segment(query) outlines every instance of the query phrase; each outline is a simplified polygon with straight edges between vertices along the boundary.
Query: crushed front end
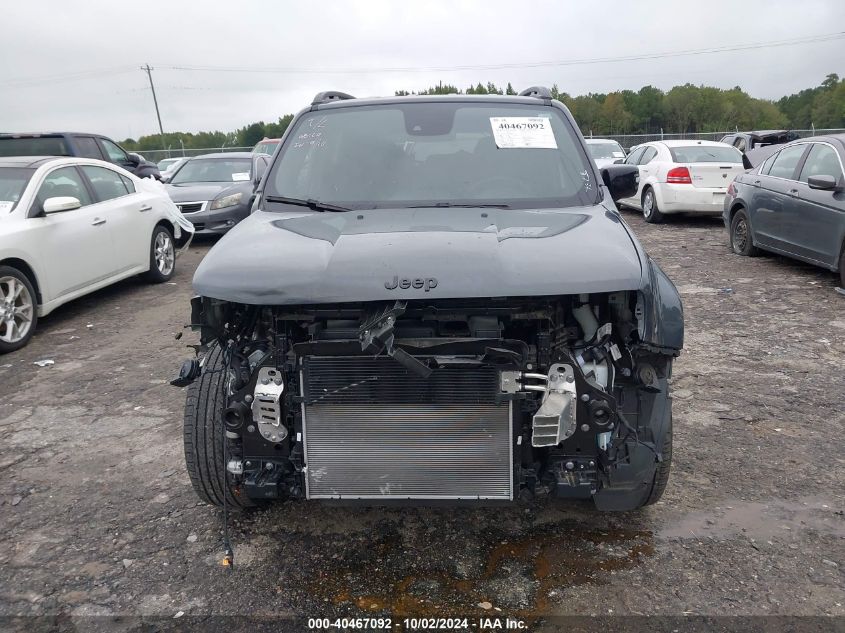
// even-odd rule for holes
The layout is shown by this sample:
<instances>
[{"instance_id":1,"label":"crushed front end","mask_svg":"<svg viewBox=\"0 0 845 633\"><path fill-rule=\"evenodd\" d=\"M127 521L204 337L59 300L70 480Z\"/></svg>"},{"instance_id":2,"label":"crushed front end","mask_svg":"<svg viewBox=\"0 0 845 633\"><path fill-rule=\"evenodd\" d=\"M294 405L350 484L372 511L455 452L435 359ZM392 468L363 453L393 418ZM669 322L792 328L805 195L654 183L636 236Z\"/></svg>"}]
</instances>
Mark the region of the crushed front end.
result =
<instances>
[{"instance_id":1,"label":"crushed front end","mask_svg":"<svg viewBox=\"0 0 845 633\"><path fill-rule=\"evenodd\" d=\"M662 494L661 467L671 456L671 413L667 380L678 349L649 343L654 297L635 290L607 293L538 297L380 301L376 302L262 307L197 297L193 302L193 321L217 366L204 365L202 372L220 372L227 378L221 382L227 475L235 493L248 500L294 498L355 501L368 503L501 502L546 497L593 499L600 509L628 510L653 502Z\"/></svg>"}]
</instances>

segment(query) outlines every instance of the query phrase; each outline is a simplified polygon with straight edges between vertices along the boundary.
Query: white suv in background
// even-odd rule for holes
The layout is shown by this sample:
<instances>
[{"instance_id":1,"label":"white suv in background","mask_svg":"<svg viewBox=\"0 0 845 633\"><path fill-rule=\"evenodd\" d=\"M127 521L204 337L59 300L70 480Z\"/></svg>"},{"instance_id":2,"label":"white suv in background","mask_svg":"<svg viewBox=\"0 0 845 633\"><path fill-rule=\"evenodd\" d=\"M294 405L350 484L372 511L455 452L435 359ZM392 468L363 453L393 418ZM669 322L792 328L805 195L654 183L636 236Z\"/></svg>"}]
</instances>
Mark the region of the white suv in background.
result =
<instances>
[{"instance_id":1,"label":"white suv in background","mask_svg":"<svg viewBox=\"0 0 845 633\"><path fill-rule=\"evenodd\" d=\"M726 190L735 177L745 171L741 152L726 143L697 140L668 140L650 142L634 147L624 163L638 166L640 174L639 188L636 196L619 200L620 204L643 211L646 222L657 223L663 221L665 215L684 212L722 214Z\"/></svg>"}]
</instances>

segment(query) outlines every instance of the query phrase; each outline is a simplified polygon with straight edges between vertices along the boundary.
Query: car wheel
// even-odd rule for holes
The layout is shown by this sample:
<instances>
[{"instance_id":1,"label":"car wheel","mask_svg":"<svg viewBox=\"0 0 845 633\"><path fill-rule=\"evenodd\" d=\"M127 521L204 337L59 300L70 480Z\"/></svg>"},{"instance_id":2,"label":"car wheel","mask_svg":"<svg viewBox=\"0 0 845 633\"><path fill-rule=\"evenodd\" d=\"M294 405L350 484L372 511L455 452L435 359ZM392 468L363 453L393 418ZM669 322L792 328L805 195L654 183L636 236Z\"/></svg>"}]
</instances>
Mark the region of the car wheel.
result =
<instances>
[{"instance_id":1,"label":"car wheel","mask_svg":"<svg viewBox=\"0 0 845 633\"><path fill-rule=\"evenodd\" d=\"M225 493L228 507L236 511L257 505L243 494L230 480L224 461L223 447L225 428L222 414L225 404L223 389L225 365L221 349L215 344L208 351L200 377L187 388L183 430L183 441L186 465L193 488L201 500L216 506L222 506Z\"/></svg>"},{"instance_id":2,"label":"car wheel","mask_svg":"<svg viewBox=\"0 0 845 633\"><path fill-rule=\"evenodd\" d=\"M839 267L840 285L841 288L845 288L845 248L843 248L843 251L840 257Z\"/></svg>"},{"instance_id":3,"label":"car wheel","mask_svg":"<svg viewBox=\"0 0 845 633\"><path fill-rule=\"evenodd\" d=\"M161 283L170 280L173 276L175 272L175 245L172 233L169 229L161 225L157 225L154 230L151 238L150 255L150 268L147 274L147 279L153 283Z\"/></svg>"},{"instance_id":4,"label":"car wheel","mask_svg":"<svg viewBox=\"0 0 845 633\"><path fill-rule=\"evenodd\" d=\"M739 209L735 213L731 221L730 228L730 242L733 252L739 255L754 257L759 253L759 249L753 245L751 225L747 212L743 209Z\"/></svg>"},{"instance_id":5,"label":"car wheel","mask_svg":"<svg viewBox=\"0 0 845 633\"><path fill-rule=\"evenodd\" d=\"M644 190L642 197L642 204L643 214L646 222L657 224L663 222L666 216L660 212L658 208L655 195L653 189L649 187Z\"/></svg>"},{"instance_id":6,"label":"car wheel","mask_svg":"<svg viewBox=\"0 0 845 633\"><path fill-rule=\"evenodd\" d=\"M667 429L664 438L662 450L662 460L657 466L651 491L643 505L651 505L659 501L664 492L668 482L671 468L672 458L672 418L669 414Z\"/></svg>"},{"instance_id":7,"label":"car wheel","mask_svg":"<svg viewBox=\"0 0 845 633\"><path fill-rule=\"evenodd\" d=\"M0 353L7 353L21 348L29 342L35 330L37 322L37 311L36 294L31 282L20 270L9 266L0 266Z\"/></svg>"}]
</instances>

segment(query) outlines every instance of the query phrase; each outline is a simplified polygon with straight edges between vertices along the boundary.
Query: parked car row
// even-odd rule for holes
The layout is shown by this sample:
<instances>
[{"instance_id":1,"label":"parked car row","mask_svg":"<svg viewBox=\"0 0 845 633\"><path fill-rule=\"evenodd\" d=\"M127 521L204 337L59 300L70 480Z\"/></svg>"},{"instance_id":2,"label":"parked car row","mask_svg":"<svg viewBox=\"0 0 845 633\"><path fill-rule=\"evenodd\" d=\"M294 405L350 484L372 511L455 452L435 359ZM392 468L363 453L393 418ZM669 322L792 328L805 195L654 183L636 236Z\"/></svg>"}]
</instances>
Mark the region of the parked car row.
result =
<instances>
[{"instance_id":1,"label":"parked car row","mask_svg":"<svg viewBox=\"0 0 845 633\"><path fill-rule=\"evenodd\" d=\"M0 134L0 157L43 156L61 156L87 158L109 162L119 166L140 178L151 177L160 179L161 175L158 167L138 154L127 152L111 139L97 134L57 132L53 133L21 134Z\"/></svg>"},{"instance_id":2,"label":"parked car row","mask_svg":"<svg viewBox=\"0 0 845 633\"><path fill-rule=\"evenodd\" d=\"M68 301L141 272L153 283L166 282L174 274L176 256L188 246L195 230L166 195L163 185L152 178L140 178L115 165L94 159L50 157L0 157L0 354L25 346L33 334L38 319Z\"/></svg>"}]
</instances>

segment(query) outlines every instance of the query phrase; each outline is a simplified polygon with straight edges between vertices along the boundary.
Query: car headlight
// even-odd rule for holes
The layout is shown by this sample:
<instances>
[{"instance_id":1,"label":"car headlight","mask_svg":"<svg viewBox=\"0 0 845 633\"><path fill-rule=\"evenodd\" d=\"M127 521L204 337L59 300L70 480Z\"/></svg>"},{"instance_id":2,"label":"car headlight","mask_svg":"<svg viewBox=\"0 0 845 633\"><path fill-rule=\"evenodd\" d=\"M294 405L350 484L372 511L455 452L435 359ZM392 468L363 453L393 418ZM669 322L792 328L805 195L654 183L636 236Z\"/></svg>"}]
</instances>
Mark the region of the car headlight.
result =
<instances>
[{"instance_id":1,"label":"car headlight","mask_svg":"<svg viewBox=\"0 0 845 633\"><path fill-rule=\"evenodd\" d=\"M213 200L210 206L210 210L214 210L236 205L241 201L243 194L239 192Z\"/></svg>"}]
</instances>

